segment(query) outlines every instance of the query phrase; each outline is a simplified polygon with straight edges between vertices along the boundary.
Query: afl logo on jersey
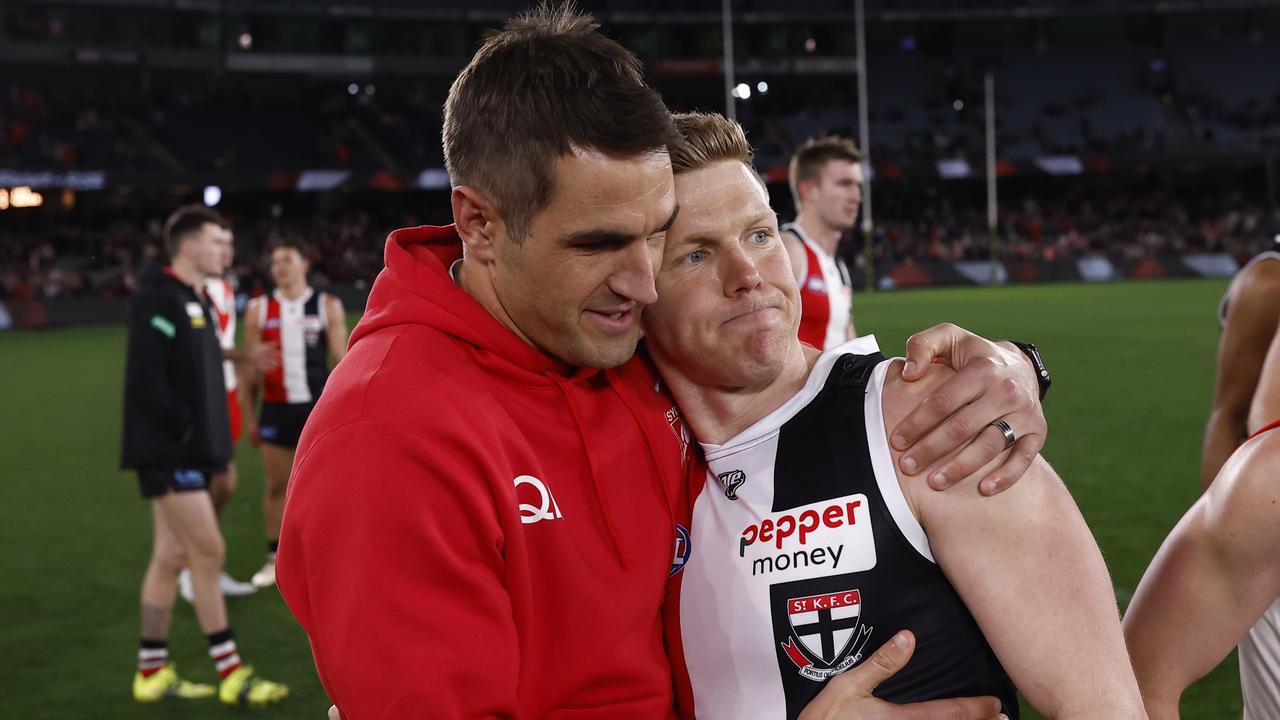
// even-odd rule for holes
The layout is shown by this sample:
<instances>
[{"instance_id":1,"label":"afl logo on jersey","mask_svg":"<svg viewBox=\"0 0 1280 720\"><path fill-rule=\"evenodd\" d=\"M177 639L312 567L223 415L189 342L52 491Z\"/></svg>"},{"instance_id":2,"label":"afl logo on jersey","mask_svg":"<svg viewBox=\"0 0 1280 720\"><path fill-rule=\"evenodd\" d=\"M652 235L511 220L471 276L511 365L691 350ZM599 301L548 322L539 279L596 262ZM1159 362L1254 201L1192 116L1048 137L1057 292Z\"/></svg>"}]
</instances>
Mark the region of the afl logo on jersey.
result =
<instances>
[{"instance_id":1,"label":"afl logo on jersey","mask_svg":"<svg viewBox=\"0 0 1280 720\"><path fill-rule=\"evenodd\" d=\"M731 500L738 500L736 492L739 487L745 483L746 477L745 472L739 469L735 469L718 475L718 479L724 488L724 492L726 497Z\"/></svg>"},{"instance_id":2,"label":"afl logo on jersey","mask_svg":"<svg viewBox=\"0 0 1280 720\"><path fill-rule=\"evenodd\" d=\"M517 495L518 500L521 495L521 486L530 486L537 492L537 503L519 503L519 510L522 524L532 524L545 520L562 519L562 514L552 494L543 482L529 474L516 477L513 481ZM528 491L523 495L528 496Z\"/></svg>"},{"instance_id":3,"label":"afl logo on jersey","mask_svg":"<svg viewBox=\"0 0 1280 720\"><path fill-rule=\"evenodd\" d=\"M670 571L669 576L673 576L683 570L691 555L691 544L689 532L684 526L677 524L675 528L676 532L672 566Z\"/></svg>"},{"instance_id":4,"label":"afl logo on jersey","mask_svg":"<svg viewBox=\"0 0 1280 720\"><path fill-rule=\"evenodd\" d=\"M819 275L814 275L809 277L806 283L806 286L809 291L818 294L827 294L828 290L825 280Z\"/></svg>"}]
</instances>

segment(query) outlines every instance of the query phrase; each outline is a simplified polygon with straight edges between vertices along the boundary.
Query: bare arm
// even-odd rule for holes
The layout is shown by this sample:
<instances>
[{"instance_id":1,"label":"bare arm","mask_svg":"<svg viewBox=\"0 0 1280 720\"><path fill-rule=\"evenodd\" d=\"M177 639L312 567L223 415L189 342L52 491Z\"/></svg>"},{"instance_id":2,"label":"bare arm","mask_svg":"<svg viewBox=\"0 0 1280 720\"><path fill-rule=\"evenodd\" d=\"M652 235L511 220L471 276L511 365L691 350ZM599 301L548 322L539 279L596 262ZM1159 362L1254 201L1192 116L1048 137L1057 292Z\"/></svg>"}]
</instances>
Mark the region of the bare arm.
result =
<instances>
[{"instance_id":1,"label":"bare arm","mask_svg":"<svg viewBox=\"0 0 1280 720\"><path fill-rule=\"evenodd\" d=\"M1244 438L1251 404L1267 350L1280 318L1280 262L1265 261L1257 264L1236 279L1230 291L1226 322L1219 342L1214 397L1209 420L1206 426L1202 462L1202 484L1207 488L1223 464Z\"/></svg>"},{"instance_id":2,"label":"bare arm","mask_svg":"<svg viewBox=\"0 0 1280 720\"><path fill-rule=\"evenodd\" d=\"M1259 380L1250 405L1246 429L1254 431L1280 418L1280 325L1275 331L1261 371ZM1277 303L1280 304L1280 293L1277 293Z\"/></svg>"},{"instance_id":3,"label":"bare arm","mask_svg":"<svg viewBox=\"0 0 1280 720\"><path fill-rule=\"evenodd\" d=\"M976 485L1001 458L961 480L960 486L945 495L930 491L922 482L897 471L903 491L924 529L937 562L976 619L989 643L1023 695L1047 717L1110 720L1145 717L1138 689L1125 652L1113 589L1102 556L1080 513L1059 478L1042 458L1036 458L1023 480L996 497L982 497ZM884 399L885 423L890 428L955 371L935 365L921 381L904 382L896 366L888 369Z\"/></svg>"},{"instance_id":4,"label":"bare arm","mask_svg":"<svg viewBox=\"0 0 1280 720\"><path fill-rule=\"evenodd\" d=\"M247 365L260 371L265 372L274 369L278 363L276 355L263 345L259 345L253 355L248 348L223 348L223 358L237 364L237 374L244 375L243 367Z\"/></svg>"},{"instance_id":5,"label":"bare arm","mask_svg":"<svg viewBox=\"0 0 1280 720\"><path fill-rule=\"evenodd\" d=\"M260 442L257 418L257 410L262 371L252 364L239 365L241 401L248 438L256 448ZM254 298L247 303L244 320L245 353L251 356L262 354L266 349L261 341L261 330L259 321L260 311L260 303L264 302L264 298Z\"/></svg>"},{"instance_id":6,"label":"bare arm","mask_svg":"<svg viewBox=\"0 0 1280 720\"><path fill-rule=\"evenodd\" d=\"M1148 711L1154 720L1179 718L1179 701L1184 690L1219 664L1280 593L1280 563L1274 550L1280 543L1280 486L1274 481L1280 474L1280 432L1272 431L1252 442L1229 459L1215 481L1175 527L1147 569L1124 619L1125 636Z\"/></svg>"},{"instance_id":7,"label":"bare arm","mask_svg":"<svg viewBox=\"0 0 1280 720\"><path fill-rule=\"evenodd\" d=\"M332 295L326 295L326 333L328 341L328 353L331 364L335 366L344 358L347 348L347 330L345 310L340 299Z\"/></svg>"}]
</instances>

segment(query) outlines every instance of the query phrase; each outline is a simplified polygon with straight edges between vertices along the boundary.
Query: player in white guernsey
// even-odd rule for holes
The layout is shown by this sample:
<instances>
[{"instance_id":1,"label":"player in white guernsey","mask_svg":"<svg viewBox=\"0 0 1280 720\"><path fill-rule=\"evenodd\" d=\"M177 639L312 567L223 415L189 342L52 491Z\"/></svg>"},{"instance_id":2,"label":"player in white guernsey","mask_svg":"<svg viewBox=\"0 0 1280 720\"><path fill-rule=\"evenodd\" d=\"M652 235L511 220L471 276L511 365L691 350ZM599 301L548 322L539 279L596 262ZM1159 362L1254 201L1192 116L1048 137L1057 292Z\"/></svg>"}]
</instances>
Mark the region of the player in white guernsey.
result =
<instances>
[{"instance_id":1,"label":"player in white guernsey","mask_svg":"<svg viewBox=\"0 0 1280 720\"><path fill-rule=\"evenodd\" d=\"M954 371L938 365L913 384L901 379L901 363L880 357L872 337L819 353L798 340L799 294L763 184L755 173L741 128L717 116L676 116L693 149L671 149L679 213L667 236L657 287L659 300L644 312L646 344L712 469L693 481L691 527L677 557L670 603L677 603L678 632L670 639L683 715L704 718L762 718L827 717L848 694L837 679L903 630L913 630L919 645L904 669L876 689L877 697L897 703L966 695L995 695L1011 718L1019 711L1010 678L1032 705L1051 718L1145 718L1124 646L1112 588L1100 552L1064 486L1044 461L1037 459L1023 481L995 498L981 498L976 487L983 468L943 495L902 474L885 433ZM1008 431L993 427L976 442L1007 441Z\"/></svg>"},{"instance_id":2,"label":"player in white guernsey","mask_svg":"<svg viewBox=\"0 0 1280 720\"><path fill-rule=\"evenodd\" d=\"M1271 417L1253 428L1250 437L1229 457L1203 495L1182 518L1157 553L1135 593L1124 620L1126 637L1150 717L1161 720L1179 717L1179 700L1185 689L1219 664L1238 643L1245 720L1273 720L1280 717L1280 552L1280 401L1280 330L1278 326L1266 353L1248 417ZM1280 291L1271 298L1280 305Z\"/></svg>"},{"instance_id":3,"label":"player in white guernsey","mask_svg":"<svg viewBox=\"0 0 1280 720\"><path fill-rule=\"evenodd\" d=\"M854 228L862 199L863 176L862 154L850 139L836 137L825 137L808 141L794 152L789 165L789 182L797 214L795 221L782 226L782 235L801 294L802 314L799 332L801 340L818 349L833 348L856 336L852 314L852 283L848 267L835 253L844 234Z\"/></svg>"},{"instance_id":4,"label":"player in white guernsey","mask_svg":"<svg viewBox=\"0 0 1280 720\"><path fill-rule=\"evenodd\" d=\"M306 245L292 241L279 244L271 253L270 270L276 289L269 295L252 299L245 311L245 336L249 352L254 353L265 346L277 357L276 367L245 382L250 442L261 449L266 480L263 514L267 546L267 561L251 580L255 586L266 587L275 585L275 563L287 486L299 437L331 369L346 353L347 329L344 307L338 297L315 290L308 285L309 255ZM255 418L252 411L257 407L259 390L262 395L261 417Z\"/></svg>"},{"instance_id":5,"label":"player in white guernsey","mask_svg":"<svg viewBox=\"0 0 1280 720\"><path fill-rule=\"evenodd\" d=\"M1264 358L1280 323L1280 252L1270 251L1256 256L1235 276L1219 307L1219 318L1222 331L1219 343L1214 398L1209 420L1206 425L1202 464L1202 482L1206 488L1227 459L1247 435L1276 417L1249 411L1258 389Z\"/></svg>"}]
</instances>

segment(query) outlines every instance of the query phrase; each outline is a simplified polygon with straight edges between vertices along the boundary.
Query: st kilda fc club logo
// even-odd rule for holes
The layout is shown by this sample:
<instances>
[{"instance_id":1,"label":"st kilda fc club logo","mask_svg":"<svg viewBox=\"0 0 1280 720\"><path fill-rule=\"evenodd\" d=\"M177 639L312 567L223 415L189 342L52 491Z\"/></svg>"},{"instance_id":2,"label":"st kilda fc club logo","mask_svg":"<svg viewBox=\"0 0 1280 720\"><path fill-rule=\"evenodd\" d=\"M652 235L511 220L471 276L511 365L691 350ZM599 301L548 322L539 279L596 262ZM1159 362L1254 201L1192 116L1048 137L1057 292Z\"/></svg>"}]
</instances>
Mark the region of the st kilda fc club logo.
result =
<instances>
[{"instance_id":1,"label":"st kilda fc club logo","mask_svg":"<svg viewBox=\"0 0 1280 720\"><path fill-rule=\"evenodd\" d=\"M847 590L787 598L785 610L789 631L785 642L781 643L781 648L802 677L820 682L847 670L863 658L863 652L873 629L860 623L861 598L859 589L852 588Z\"/></svg>"},{"instance_id":2,"label":"st kilda fc club logo","mask_svg":"<svg viewBox=\"0 0 1280 720\"><path fill-rule=\"evenodd\" d=\"M725 496L731 500L738 500L737 489L746 482L746 477L745 472L739 469L721 473L717 476L724 489Z\"/></svg>"}]
</instances>

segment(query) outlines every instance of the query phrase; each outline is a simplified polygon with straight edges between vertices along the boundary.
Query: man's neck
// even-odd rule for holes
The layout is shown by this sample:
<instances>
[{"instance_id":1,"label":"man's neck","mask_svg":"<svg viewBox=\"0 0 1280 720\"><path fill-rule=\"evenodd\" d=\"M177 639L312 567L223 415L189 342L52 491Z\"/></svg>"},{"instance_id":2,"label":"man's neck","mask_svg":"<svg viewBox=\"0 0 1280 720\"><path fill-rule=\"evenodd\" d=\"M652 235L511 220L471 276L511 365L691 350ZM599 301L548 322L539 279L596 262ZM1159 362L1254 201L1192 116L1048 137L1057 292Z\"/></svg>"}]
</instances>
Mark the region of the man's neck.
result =
<instances>
[{"instance_id":1,"label":"man's neck","mask_svg":"<svg viewBox=\"0 0 1280 720\"><path fill-rule=\"evenodd\" d=\"M450 269L450 273L455 282L460 288L474 299L497 320L523 341L533 347L537 347L516 325L502 304L494 288L489 268L482 264L469 259L464 255L463 259Z\"/></svg>"},{"instance_id":2,"label":"man's neck","mask_svg":"<svg viewBox=\"0 0 1280 720\"><path fill-rule=\"evenodd\" d=\"M807 237L822 249L830 256L834 256L843 232L830 227L823 223L813 214L802 211L798 214L795 222L803 230Z\"/></svg>"},{"instance_id":3,"label":"man's neck","mask_svg":"<svg viewBox=\"0 0 1280 720\"><path fill-rule=\"evenodd\" d=\"M300 284L282 285L278 286L277 289L282 297L286 300L293 301L298 299L305 295L308 288L307 283L298 283Z\"/></svg>"},{"instance_id":4,"label":"man's neck","mask_svg":"<svg viewBox=\"0 0 1280 720\"><path fill-rule=\"evenodd\" d=\"M193 288L199 296L204 294L204 288L207 276L202 273L191 263L180 257L174 259L169 266L172 275L185 284Z\"/></svg>"},{"instance_id":5,"label":"man's neck","mask_svg":"<svg viewBox=\"0 0 1280 720\"><path fill-rule=\"evenodd\" d=\"M720 445L736 436L781 406L803 388L820 352L797 342L789 352L784 368L774 380L761 387L716 387L700 386L675 373L663 372L664 378L685 420L700 443Z\"/></svg>"}]
</instances>

